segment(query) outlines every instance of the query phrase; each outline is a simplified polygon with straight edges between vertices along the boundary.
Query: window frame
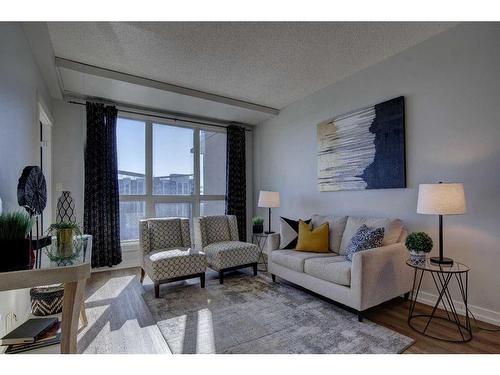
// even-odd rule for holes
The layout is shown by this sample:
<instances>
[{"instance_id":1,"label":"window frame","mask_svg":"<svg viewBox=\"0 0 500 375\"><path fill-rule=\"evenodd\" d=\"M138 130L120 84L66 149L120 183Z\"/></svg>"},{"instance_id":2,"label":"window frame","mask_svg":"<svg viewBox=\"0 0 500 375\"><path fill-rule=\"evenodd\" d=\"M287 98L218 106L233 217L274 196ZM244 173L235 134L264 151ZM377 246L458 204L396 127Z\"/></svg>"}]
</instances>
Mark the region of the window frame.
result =
<instances>
[{"instance_id":1,"label":"window frame","mask_svg":"<svg viewBox=\"0 0 500 375\"><path fill-rule=\"evenodd\" d=\"M222 127L199 124L192 124L188 122L180 120L167 120L150 115L131 114L118 111L118 118L133 120L144 122L145 126L145 183L146 193L141 195L119 195L120 202L135 201L145 201L146 214L146 218L151 218L155 217L155 203L187 203L191 204L191 213L193 218L200 216L201 202L206 201L225 201L226 197L225 194L219 195L208 195L200 194L200 130L227 134L227 130ZM153 124L193 129L193 195L153 195ZM128 240L120 240L123 245L133 245L138 243L138 239Z\"/></svg>"}]
</instances>

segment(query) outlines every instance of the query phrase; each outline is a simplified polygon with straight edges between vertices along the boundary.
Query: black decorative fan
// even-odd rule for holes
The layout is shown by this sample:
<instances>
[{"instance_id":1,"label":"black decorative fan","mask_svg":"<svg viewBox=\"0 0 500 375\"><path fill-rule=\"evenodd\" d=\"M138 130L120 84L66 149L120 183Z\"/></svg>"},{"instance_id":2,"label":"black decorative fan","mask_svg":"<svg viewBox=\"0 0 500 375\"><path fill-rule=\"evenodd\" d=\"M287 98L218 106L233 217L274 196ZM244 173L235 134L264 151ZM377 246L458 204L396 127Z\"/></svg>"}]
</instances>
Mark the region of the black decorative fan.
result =
<instances>
[{"instance_id":1,"label":"black decorative fan","mask_svg":"<svg viewBox=\"0 0 500 375\"><path fill-rule=\"evenodd\" d=\"M46 206L47 200L47 191L45 178L41 169L37 166L28 166L25 167L19 180L17 190L18 204L26 209L30 215L40 215Z\"/></svg>"}]
</instances>

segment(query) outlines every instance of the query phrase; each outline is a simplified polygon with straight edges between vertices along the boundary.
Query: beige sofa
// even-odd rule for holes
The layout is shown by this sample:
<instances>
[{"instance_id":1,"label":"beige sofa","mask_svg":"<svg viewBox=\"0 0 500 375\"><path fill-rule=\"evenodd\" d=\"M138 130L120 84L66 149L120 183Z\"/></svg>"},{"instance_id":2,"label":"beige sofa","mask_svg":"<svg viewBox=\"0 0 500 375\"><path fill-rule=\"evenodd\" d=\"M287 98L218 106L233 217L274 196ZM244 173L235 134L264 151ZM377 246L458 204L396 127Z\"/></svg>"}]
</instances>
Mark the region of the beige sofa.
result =
<instances>
[{"instance_id":1,"label":"beige sofa","mask_svg":"<svg viewBox=\"0 0 500 375\"><path fill-rule=\"evenodd\" d=\"M408 254L404 244L406 236L406 231L401 220L395 219L343 216L327 216L313 215L311 222L313 229L324 222L329 222L330 232L330 253L313 253L291 250L280 250L280 235L276 233L269 236L267 243L267 250L269 271L275 282L277 276L356 310L360 322L363 318L363 311L398 296L403 296L407 298L412 286L412 276L411 269L405 264ZM371 227L385 227L385 232L383 242L381 247L366 250L354 254L351 262L346 259L345 250L355 232L363 223Z\"/></svg>"}]
</instances>

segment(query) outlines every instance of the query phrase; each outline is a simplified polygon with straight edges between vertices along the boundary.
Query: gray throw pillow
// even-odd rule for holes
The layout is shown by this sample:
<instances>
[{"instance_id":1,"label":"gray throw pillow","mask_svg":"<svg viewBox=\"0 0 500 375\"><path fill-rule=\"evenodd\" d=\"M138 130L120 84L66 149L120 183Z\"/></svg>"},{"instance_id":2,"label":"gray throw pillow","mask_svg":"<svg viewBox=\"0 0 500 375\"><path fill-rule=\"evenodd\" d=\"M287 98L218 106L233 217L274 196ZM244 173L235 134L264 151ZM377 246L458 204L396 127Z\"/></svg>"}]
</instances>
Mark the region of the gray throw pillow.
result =
<instances>
[{"instance_id":1,"label":"gray throw pillow","mask_svg":"<svg viewBox=\"0 0 500 375\"><path fill-rule=\"evenodd\" d=\"M365 250L367 250L372 248L381 247L384 236L385 229L383 227L374 229L367 226L364 223L356 232L351 239L350 243L346 248L346 258L350 261L352 261L352 257L354 253Z\"/></svg>"}]
</instances>

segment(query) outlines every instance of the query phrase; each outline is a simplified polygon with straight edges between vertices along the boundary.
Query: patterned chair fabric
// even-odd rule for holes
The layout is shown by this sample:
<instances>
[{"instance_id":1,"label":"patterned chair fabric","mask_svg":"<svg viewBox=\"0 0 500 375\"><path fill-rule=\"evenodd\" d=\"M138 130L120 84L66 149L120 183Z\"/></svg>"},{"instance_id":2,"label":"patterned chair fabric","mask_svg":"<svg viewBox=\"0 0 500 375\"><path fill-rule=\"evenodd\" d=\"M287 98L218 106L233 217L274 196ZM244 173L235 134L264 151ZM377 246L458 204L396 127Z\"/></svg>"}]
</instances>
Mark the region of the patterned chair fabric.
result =
<instances>
[{"instance_id":1,"label":"patterned chair fabric","mask_svg":"<svg viewBox=\"0 0 500 375\"><path fill-rule=\"evenodd\" d=\"M191 244L189 225L189 219L173 218L164 218L160 219L148 219L140 221L140 244L143 254L143 267L147 274L154 282L178 277L204 273L206 268L206 264L205 255L190 248Z\"/></svg>"},{"instance_id":2,"label":"patterned chair fabric","mask_svg":"<svg viewBox=\"0 0 500 375\"><path fill-rule=\"evenodd\" d=\"M204 273L206 268L206 262L205 255L189 248L177 248L179 249L153 251L145 255L144 256L144 267L148 275L154 282L179 277Z\"/></svg>"},{"instance_id":3,"label":"patterned chair fabric","mask_svg":"<svg viewBox=\"0 0 500 375\"><path fill-rule=\"evenodd\" d=\"M204 251L206 255L207 262L211 268L217 271L229 268L258 262L259 255L259 251L257 246L253 244L237 241L222 241L224 242L213 243L205 247Z\"/></svg>"},{"instance_id":4,"label":"patterned chair fabric","mask_svg":"<svg viewBox=\"0 0 500 375\"><path fill-rule=\"evenodd\" d=\"M219 271L227 268L254 263L257 263L259 255L259 250L257 246L253 244L239 241L236 215L226 215L224 216L211 216L196 218L194 220L194 228L195 244L198 250L202 250L206 255L208 265L215 270Z\"/></svg>"},{"instance_id":5,"label":"patterned chair fabric","mask_svg":"<svg viewBox=\"0 0 500 375\"><path fill-rule=\"evenodd\" d=\"M210 244L225 241L238 241L238 229L236 216L232 215L221 215L219 216L213 216L199 217L194 219L195 244L201 248L203 248Z\"/></svg>"},{"instance_id":6,"label":"patterned chair fabric","mask_svg":"<svg viewBox=\"0 0 500 375\"><path fill-rule=\"evenodd\" d=\"M144 254L147 254L152 251L181 247L190 247L191 245L189 226L189 219L177 218L163 218L161 219L148 219L140 221L140 245Z\"/></svg>"}]
</instances>

